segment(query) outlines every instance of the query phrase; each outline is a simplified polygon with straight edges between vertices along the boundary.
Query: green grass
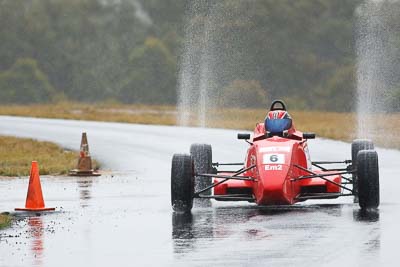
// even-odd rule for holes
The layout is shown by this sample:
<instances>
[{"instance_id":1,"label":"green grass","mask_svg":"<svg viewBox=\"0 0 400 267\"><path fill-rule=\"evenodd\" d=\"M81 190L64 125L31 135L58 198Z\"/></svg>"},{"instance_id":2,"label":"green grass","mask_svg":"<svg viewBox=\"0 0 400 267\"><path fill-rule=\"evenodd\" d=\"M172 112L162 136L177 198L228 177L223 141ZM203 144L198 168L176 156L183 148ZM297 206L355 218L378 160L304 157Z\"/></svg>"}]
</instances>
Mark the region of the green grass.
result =
<instances>
[{"instance_id":1,"label":"green grass","mask_svg":"<svg viewBox=\"0 0 400 267\"><path fill-rule=\"evenodd\" d=\"M177 118L178 112L176 106L142 105L126 105L114 102L91 104L82 103L60 102L62 103L35 105L28 105L22 106L18 105L0 106L0 115L28 116L32 117L55 118L98 121L166 125L177 125ZM294 120L296 128L302 131L316 132L317 136L327 138L345 141L351 141L356 137L357 119L356 114L352 113L325 112L319 111L291 111L290 112ZM224 108L220 109L208 110L207 123L206 127L212 127L234 129L253 130L256 123L263 121L268 109L246 109ZM392 147L400 149L400 135L396 134L400 131L400 113L381 115L372 116L370 120L377 124L377 129L382 129L374 137L375 144L385 147ZM190 118L190 126L196 126L198 122L194 114Z\"/></svg>"},{"instance_id":2,"label":"green grass","mask_svg":"<svg viewBox=\"0 0 400 267\"><path fill-rule=\"evenodd\" d=\"M147 105L126 105L114 103L105 103L93 104L66 102L62 102L60 103L52 104L30 105L4 105L0 106L0 115L22 116L48 118L55 118L81 120L86 120L134 123L147 124L176 125L176 108L171 106Z\"/></svg>"},{"instance_id":3,"label":"green grass","mask_svg":"<svg viewBox=\"0 0 400 267\"><path fill-rule=\"evenodd\" d=\"M42 142L31 139L18 138L5 136L0 136L0 176L25 176L29 175L32 160L38 161L41 175L55 175L66 174L71 169L75 167L77 163L78 156L78 152L69 151L65 150L57 145L49 142Z\"/></svg>"},{"instance_id":4,"label":"green grass","mask_svg":"<svg viewBox=\"0 0 400 267\"><path fill-rule=\"evenodd\" d=\"M10 226L12 218L8 213L1 213L0 216L0 229L2 229Z\"/></svg>"}]
</instances>

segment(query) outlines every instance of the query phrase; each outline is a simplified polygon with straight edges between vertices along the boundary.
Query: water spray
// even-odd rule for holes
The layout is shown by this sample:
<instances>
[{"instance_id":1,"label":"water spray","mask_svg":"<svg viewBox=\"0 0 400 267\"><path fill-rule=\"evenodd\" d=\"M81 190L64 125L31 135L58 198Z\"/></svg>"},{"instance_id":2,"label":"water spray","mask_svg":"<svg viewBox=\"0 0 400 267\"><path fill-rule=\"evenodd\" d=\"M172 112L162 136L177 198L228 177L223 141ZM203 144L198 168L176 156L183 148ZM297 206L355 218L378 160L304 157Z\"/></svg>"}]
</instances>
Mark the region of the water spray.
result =
<instances>
[{"instance_id":1,"label":"water spray","mask_svg":"<svg viewBox=\"0 0 400 267\"><path fill-rule=\"evenodd\" d=\"M399 1L367 0L357 8L356 13L357 23L356 27L357 33L356 39L357 65L357 110L358 126L357 137L362 138L375 139L388 129L382 129L382 125L379 125L379 116L391 111L390 95L396 83L400 82L395 72L398 68L400 63L395 61L398 57L400 50L396 43L397 33L392 21L396 21L399 14L400 8Z\"/></svg>"}]
</instances>

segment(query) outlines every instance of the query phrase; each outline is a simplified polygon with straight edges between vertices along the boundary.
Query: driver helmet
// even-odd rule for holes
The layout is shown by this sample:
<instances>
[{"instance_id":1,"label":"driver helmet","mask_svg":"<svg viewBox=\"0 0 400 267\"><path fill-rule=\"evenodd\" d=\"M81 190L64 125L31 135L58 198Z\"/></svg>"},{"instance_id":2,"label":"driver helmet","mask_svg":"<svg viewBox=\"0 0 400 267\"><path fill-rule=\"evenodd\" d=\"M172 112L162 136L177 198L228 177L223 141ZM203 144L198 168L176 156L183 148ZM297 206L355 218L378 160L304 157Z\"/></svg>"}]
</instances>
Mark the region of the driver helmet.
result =
<instances>
[{"instance_id":1,"label":"driver helmet","mask_svg":"<svg viewBox=\"0 0 400 267\"><path fill-rule=\"evenodd\" d=\"M265 120L265 125L266 131L270 132L271 133L281 133L288 130L292 127L292 119L288 112L283 110L275 110L273 111L269 111Z\"/></svg>"}]
</instances>

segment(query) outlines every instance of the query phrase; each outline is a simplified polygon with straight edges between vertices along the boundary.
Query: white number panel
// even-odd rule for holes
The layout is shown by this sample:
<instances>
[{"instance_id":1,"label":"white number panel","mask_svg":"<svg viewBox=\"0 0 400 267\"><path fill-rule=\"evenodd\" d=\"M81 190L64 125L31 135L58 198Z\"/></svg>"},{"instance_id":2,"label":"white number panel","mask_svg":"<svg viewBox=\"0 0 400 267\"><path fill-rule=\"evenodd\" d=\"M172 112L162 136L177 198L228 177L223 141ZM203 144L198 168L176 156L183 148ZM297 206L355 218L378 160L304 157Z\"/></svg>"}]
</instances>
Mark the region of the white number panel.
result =
<instances>
[{"instance_id":1,"label":"white number panel","mask_svg":"<svg viewBox=\"0 0 400 267\"><path fill-rule=\"evenodd\" d=\"M263 157L263 164L284 164L285 162L285 154L279 154L273 153L275 154L264 154Z\"/></svg>"}]
</instances>

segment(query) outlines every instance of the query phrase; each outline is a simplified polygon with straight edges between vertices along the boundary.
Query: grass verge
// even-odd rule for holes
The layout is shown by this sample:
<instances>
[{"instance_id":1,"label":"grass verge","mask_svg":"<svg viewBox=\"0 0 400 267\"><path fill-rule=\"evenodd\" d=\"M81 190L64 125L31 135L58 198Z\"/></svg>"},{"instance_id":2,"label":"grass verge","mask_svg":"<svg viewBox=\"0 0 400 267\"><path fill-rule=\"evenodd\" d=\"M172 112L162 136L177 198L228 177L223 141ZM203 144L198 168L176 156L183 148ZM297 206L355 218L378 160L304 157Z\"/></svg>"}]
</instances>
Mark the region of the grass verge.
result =
<instances>
[{"instance_id":1,"label":"grass verge","mask_svg":"<svg viewBox=\"0 0 400 267\"><path fill-rule=\"evenodd\" d=\"M10 226L12 218L8 213L1 213L0 216L0 230L2 229Z\"/></svg>"},{"instance_id":2,"label":"grass verge","mask_svg":"<svg viewBox=\"0 0 400 267\"><path fill-rule=\"evenodd\" d=\"M0 106L0 115L28 116L32 117L55 118L98 121L166 125L177 125L178 109L174 106L130 105L126 105L118 103L100 103L94 104L62 102L63 103L21 106L17 105ZM347 113L312 111L290 111L295 123L297 129L307 132L315 132L318 136L336 140L349 141L353 140L356 136L357 132L357 118L355 113ZM245 109L226 108L222 109L208 110L206 127L226 128L231 129L253 130L256 123L263 121L267 111L266 109ZM400 148L400 135L395 134L400 132L400 114L388 114L386 115L377 115L370 118L370 121L375 124L374 129L381 129L373 135L375 143L381 146L388 147ZM196 117L192 115L189 119L191 127L199 124Z\"/></svg>"},{"instance_id":3,"label":"grass verge","mask_svg":"<svg viewBox=\"0 0 400 267\"><path fill-rule=\"evenodd\" d=\"M32 139L27 139L4 136L0 136L0 176L25 176L29 175L32 160L38 161L41 175L59 175L68 173L68 171L76 166L78 156L78 152L69 151L65 150L54 143L37 141Z\"/></svg>"},{"instance_id":4,"label":"grass verge","mask_svg":"<svg viewBox=\"0 0 400 267\"><path fill-rule=\"evenodd\" d=\"M86 120L113 122L121 122L145 124L175 125L177 112L175 107L169 106L128 105L112 103L106 103L92 104L82 103L60 102L62 103L51 104L29 105L12 105L0 106L0 115L22 116L44 118L58 118L63 119Z\"/></svg>"}]
</instances>

